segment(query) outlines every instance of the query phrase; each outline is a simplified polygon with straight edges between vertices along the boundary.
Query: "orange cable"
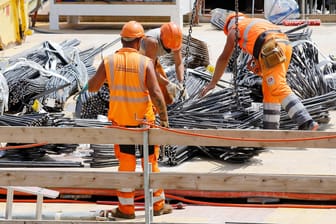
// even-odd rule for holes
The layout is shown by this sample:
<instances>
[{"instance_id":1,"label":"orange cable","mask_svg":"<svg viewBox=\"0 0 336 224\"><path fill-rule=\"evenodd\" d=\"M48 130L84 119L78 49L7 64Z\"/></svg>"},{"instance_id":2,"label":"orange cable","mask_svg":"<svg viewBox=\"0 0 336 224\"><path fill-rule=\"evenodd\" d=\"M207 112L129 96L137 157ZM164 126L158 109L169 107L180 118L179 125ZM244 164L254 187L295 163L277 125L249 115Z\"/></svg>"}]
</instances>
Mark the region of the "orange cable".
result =
<instances>
[{"instance_id":1,"label":"orange cable","mask_svg":"<svg viewBox=\"0 0 336 224\"><path fill-rule=\"evenodd\" d=\"M263 208L302 208L321 209L335 209L336 205L309 205L289 204L240 204L226 203L206 202L200 201L187 199L180 197L168 194L165 194L167 198L170 198L192 204L210 206L214 206L233 207L244 207Z\"/></svg>"},{"instance_id":2,"label":"orange cable","mask_svg":"<svg viewBox=\"0 0 336 224\"><path fill-rule=\"evenodd\" d=\"M315 137L309 138L302 138L282 139L267 139L247 138L243 138L225 137L217 136L202 134L190 133L182 131L174 130L156 125L153 125L154 127L159 128L166 131L181 134L193 136L203 137L210 138L226 140L237 141L245 141L264 142L273 142L292 141L290 142L297 141L311 141L325 139L329 139L336 138L336 135L326 136Z\"/></svg>"},{"instance_id":3,"label":"orange cable","mask_svg":"<svg viewBox=\"0 0 336 224\"><path fill-rule=\"evenodd\" d=\"M28 148L37 147L49 144L47 142L43 142L41 143L36 143L21 145L14 146L10 146L0 147L0 152L1 150L16 149L21 149Z\"/></svg>"},{"instance_id":4,"label":"orange cable","mask_svg":"<svg viewBox=\"0 0 336 224\"><path fill-rule=\"evenodd\" d=\"M118 129L131 131L138 132L144 132L150 129L150 127L146 128L130 128L121 126L113 125L107 125L109 126L105 126L105 128L113 128Z\"/></svg>"}]
</instances>

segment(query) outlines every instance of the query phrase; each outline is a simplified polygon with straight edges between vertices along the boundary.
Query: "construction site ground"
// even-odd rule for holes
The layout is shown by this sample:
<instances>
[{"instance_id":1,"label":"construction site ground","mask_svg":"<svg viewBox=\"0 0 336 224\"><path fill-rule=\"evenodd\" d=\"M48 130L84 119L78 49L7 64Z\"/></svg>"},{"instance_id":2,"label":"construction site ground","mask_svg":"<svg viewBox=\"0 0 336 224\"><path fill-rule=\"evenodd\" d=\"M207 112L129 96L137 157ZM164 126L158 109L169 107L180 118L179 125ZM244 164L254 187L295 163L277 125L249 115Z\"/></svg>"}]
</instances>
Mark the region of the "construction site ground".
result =
<instances>
[{"instance_id":1,"label":"construction site ground","mask_svg":"<svg viewBox=\"0 0 336 224\"><path fill-rule=\"evenodd\" d=\"M155 223L251 223L298 224L335 223L336 217L336 208L322 208L312 205L312 207L275 205L265 203L261 203L257 206L248 203L244 205L210 206L188 205L183 209L175 209L173 213L153 218ZM314 148L266 148L263 152L252 158L248 163L236 164L200 159L195 159L174 167L161 167L161 172L169 171L178 172L201 172L248 173L301 174L336 175L336 149ZM0 58L8 58L21 53L36 46L46 40L59 43L65 40L76 38L81 41L79 48L83 49L114 41L119 35L120 25L107 23L101 24L88 23L72 26L62 23L59 31L49 31L47 23L36 23L36 30L32 36L27 36L23 44L1 51ZM90 204L75 204L43 203L43 219L50 220L61 217L61 220L94 220L100 209L112 209L114 205ZM218 30L209 23L202 23L192 29L192 36L207 43L210 56L210 63L214 66L218 56L222 50L225 43L225 37L222 31ZM336 24L329 23L309 27L313 30L312 39L324 55L336 54ZM13 219L34 219L35 203L14 203L13 214ZM336 131L336 112L330 111L330 124L320 127L324 130ZM145 222L145 212L141 209L135 213L137 217L134 222ZM103 52L101 56L109 55L122 46L118 44ZM5 203L0 203L0 219L5 216ZM71 113L74 107L70 102L66 109ZM155 27L155 24L145 24L145 28ZM189 27L184 25L184 34L188 33ZM100 55L95 61L99 63L101 59ZM294 28L283 26L283 30ZM112 169L116 171L116 167L100 169Z\"/></svg>"}]
</instances>

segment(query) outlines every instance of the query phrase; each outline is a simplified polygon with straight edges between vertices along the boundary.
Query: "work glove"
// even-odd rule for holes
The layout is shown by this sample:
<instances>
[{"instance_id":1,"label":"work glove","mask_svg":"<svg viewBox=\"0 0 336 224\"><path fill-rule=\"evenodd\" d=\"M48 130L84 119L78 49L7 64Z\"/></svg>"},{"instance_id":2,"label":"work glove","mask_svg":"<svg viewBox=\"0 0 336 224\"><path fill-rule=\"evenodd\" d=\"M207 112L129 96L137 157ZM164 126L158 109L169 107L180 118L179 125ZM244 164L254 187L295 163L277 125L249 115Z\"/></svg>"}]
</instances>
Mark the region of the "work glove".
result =
<instances>
[{"instance_id":1,"label":"work glove","mask_svg":"<svg viewBox=\"0 0 336 224\"><path fill-rule=\"evenodd\" d=\"M80 93L82 93L88 90L88 83L86 83L80 91Z\"/></svg>"},{"instance_id":2,"label":"work glove","mask_svg":"<svg viewBox=\"0 0 336 224\"><path fill-rule=\"evenodd\" d=\"M177 94L179 93L180 98L183 100L185 100L189 98L188 94L184 85L183 84L183 83L176 84L172 82L169 82L168 86L167 84L167 92L175 99Z\"/></svg>"},{"instance_id":3,"label":"work glove","mask_svg":"<svg viewBox=\"0 0 336 224\"><path fill-rule=\"evenodd\" d=\"M174 100L179 90L179 86L176 84L172 82L169 82L168 86L167 84L167 91L170 96L172 96L172 97Z\"/></svg>"},{"instance_id":4,"label":"work glove","mask_svg":"<svg viewBox=\"0 0 336 224\"><path fill-rule=\"evenodd\" d=\"M184 101L185 100L189 99L189 97L186 87L185 89L185 85L182 84L184 83L179 83L178 86L179 92L180 90L180 99Z\"/></svg>"},{"instance_id":5,"label":"work glove","mask_svg":"<svg viewBox=\"0 0 336 224\"><path fill-rule=\"evenodd\" d=\"M169 128L169 122L167 121L160 120L160 126L165 128Z\"/></svg>"},{"instance_id":6,"label":"work glove","mask_svg":"<svg viewBox=\"0 0 336 224\"><path fill-rule=\"evenodd\" d=\"M84 92L88 90L88 83L86 83L80 90L80 91L75 94L74 93L73 99L76 99L76 101L80 98L78 96L82 95ZM78 88L80 88L79 85Z\"/></svg>"}]
</instances>

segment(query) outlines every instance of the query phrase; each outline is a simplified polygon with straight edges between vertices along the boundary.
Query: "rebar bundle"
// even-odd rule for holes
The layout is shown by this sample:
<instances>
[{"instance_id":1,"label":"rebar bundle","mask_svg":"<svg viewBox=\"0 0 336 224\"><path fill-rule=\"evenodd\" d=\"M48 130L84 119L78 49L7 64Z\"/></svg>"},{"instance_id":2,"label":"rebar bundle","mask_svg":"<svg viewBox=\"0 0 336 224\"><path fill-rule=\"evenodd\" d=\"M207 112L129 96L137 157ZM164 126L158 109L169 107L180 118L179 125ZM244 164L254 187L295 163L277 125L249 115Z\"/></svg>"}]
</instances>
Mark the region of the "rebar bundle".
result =
<instances>
[{"instance_id":1,"label":"rebar bundle","mask_svg":"<svg viewBox=\"0 0 336 224\"><path fill-rule=\"evenodd\" d=\"M194 158L205 158L209 159L213 161L221 161L233 163L243 163L249 161L253 157L258 155L263 150L262 148L248 147L218 147L206 146L208 147L202 146L180 146L172 145L174 146L167 145L161 148L162 154L159 160L162 165L171 166L177 166L184 162L192 160Z\"/></svg>"},{"instance_id":2,"label":"rebar bundle","mask_svg":"<svg viewBox=\"0 0 336 224\"><path fill-rule=\"evenodd\" d=\"M104 44L96 48L91 48L80 52L76 47L80 42L75 39L56 44L47 41L28 51L9 59L7 68L4 70L3 74L7 81L9 89L8 111L12 113L21 112L25 107L29 112L32 103L36 100L40 102L44 110L48 112L62 111L65 102L87 82L89 76L95 74L95 69L93 65L93 58L104 49L111 46L111 44Z\"/></svg>"},{"instance_id":3,"label":"rebar bundle","mask_svg":"<svg viewBox=\"0 0 336 224\"><path fill-rule=\"evenodd\" d=\"M118 160L115 156L114 149L114 145L112 144L91 144L90 147L92 150L91 156L85 162L90 164L90 167L96 168L103 167L117 166L119 165L119 161Z\"/></svg>"},{"instance_id":4,"label":"rebar bundle","mask_svg":"<svg viewBox=\"0 0 336 224\"><path fill-rule=\"evenodd\" d=\"M76 117L78 118L91 119L96 119L98 115L107 115L108 108L109 102L109 91L108 87L105 83L97 93L91 93L87 91L84 92L77 97L76 104Z\"/></svg>"},{"instance_id":5,"label":"rebar bundle","mask_svg":"<svg viewBox=\"0 0 336 224\"><path fill-rule=\"evenodd\" d=\"M30 113L32 114L17 115L5 114L0 116L0 126L47 126L47 124L49 119L49 115L46 113Z\"/></svg>"},{"instance_id":6,"label":"rebar bundle","mask_svg":"<svg viewBox=\"0 0 336 224\"><path fill-rule=\"evenodd\" d=\"M208 66L210 62L208 48L207 44L205 42L195 38L191 37L190 40L189 46L188 67L190 68L194 68L202 66L204 67ZM160 62L164 67L168 67L174 65L173 54L174 53L170 53L162 56L159 58ZM183 35L182 44L182 57L186 57L186 50L188 38L186 35Z\"/></svg>"}]
</instances>

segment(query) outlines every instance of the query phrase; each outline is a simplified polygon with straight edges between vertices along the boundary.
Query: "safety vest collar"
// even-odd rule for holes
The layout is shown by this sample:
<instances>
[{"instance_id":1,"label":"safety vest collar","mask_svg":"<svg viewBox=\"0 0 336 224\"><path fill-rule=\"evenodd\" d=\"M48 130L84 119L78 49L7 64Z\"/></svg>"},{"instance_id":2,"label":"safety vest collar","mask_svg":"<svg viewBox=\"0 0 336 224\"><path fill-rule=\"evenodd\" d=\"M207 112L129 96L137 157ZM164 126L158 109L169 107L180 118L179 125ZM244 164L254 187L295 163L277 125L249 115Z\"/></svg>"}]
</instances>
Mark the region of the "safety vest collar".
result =
<instances>
[{"instance_id":1,"label":"safety vest collar","mask_svg":"<svg viewBox=\"0 0 336 224\"><path fill-rule=\"evenodd\" d=\"M138 52L138 50L134 48L122 48L117 51L118 52Z\"/></svg>"}]
</instances>

